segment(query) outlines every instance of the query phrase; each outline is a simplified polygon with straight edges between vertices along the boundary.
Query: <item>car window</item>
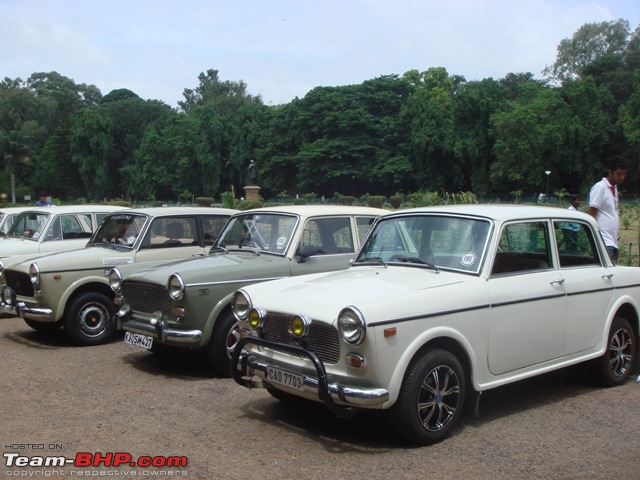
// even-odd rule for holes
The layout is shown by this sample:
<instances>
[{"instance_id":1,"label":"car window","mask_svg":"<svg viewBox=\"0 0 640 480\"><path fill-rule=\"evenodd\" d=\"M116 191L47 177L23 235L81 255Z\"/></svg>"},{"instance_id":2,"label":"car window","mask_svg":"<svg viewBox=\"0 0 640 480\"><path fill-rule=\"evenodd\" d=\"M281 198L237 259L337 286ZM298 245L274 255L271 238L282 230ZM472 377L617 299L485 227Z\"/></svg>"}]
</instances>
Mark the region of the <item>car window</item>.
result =
<instances>
[{"instance_id":1,"label":"car window","mask_svg":"<svg viewBox=\"0 0 640 480\"><path fill-rule=\"evenodd\" d=\"M143 243L143 248L171 248L195 245L199 244L198 239L196 221L195 217L161 217L153 220Z\"/></svg>"},{"instance_id":2,"label":"car window","mask_svg":"<svg viewBox=\"0 0 640 480\"><path fill-rule=\"evenodd\" d=\"M410 215L405 216L384 218L378 222L369 236L357 260L361 262L380 260L391 263L407 264L412 266L427 265L473 273L478 273L484 257L491 225L488 221L464 217L437 215Z\"/></svg>"},{"instance_id":3,"label":"car window","mask_svg":"<svg viewBox=\"0 0 640 480\"><path fill-rule=\"evenodd\" d=\"M377 217L361 217L356 217L357 229L357 233L359 242L362 243L370 230L376 218Z\"/></svg>"},{"instance_id":4,"label":"car window","mask_svg":"<svg viewBox=\"0 0 640 480\"><path fill-rule=\"evenodd\" d=\"M11 227L8 233L8 236L13 237L21 237L29 239L36 240L40 238L42 234L42 230L46 225L49 220L50 214L38 213L26 213L18 215L19 216Z\"/></svg>"},{"instance_id":5,"label":"car window","mask_svg":"<svg viewBox=\"0 0 640 480\"><path fill-rule=\"evenodd\" d=\"M146 215L122 213L108 215L103 223L102 222L92 237L92 243L99 244L103 244L122 245L130 247L134 244L140 233L141 233L148 218ZM145 242L155 236L151 233L146 236Z\"/></svg>"},{"instance_id":6,"label":"car window","mask_svg":"<svg viewBox=\"0 0 640 480\"><path fill-rule=\"evenodd\" d=\"M492 275L509 274L533 270L547 269L551 266L549 234L547 222L541 221L539 222L524 222L505 225L501 233L496 256L492 270Z\"/></svg>"},{"instance_id":7,"label":"car window","mask_svg":"<svg viewBox=\"0 0 640 480\"><path fill-rule=\"evenodd\" d=\"M351 227L350 217L339 217L337 218L320 218L307 220L303 229L299 244L300 247L307 246L312 246L317 254L335 254L354 253L354 245Z\"/></svg>"},{"instance_id":8,"label":"car window","mask_svg":"<svg viewBox=\"0 0 640 480\"><path fill-rule=\"evenodd\" d=\"M588 265L599 265L601 264L597 251L595 240L591 228L586 224L578 222L554 221L554 229L560 262L560 266L564 268L568 267Z\"/></svg>"},{"instance_id":9,"label":"car window","mask_svg":"<svg viewBox=\"0 0 640 480\"><path fill-rule=\"evenodd\" d=\"M214 244L217 238L224 227L228 219L227 217L215 216L204 216L202 222L204 235L205 245L210 246Z\"/></svg>"},{"instance_id":10,"label":"car window","mask_svg":"<svg viewBox=\"0 0 640 480\"><path fill-rule=\"evenodd\" d=\"M248 213L234 217L227 224L216 245L228 249L242 249L247 247L265 252L285 255L289 246L298 221L298 216L266 213L259 213ZM216 249L211 249L212 255Z\"/></svg>"}]
</instances>

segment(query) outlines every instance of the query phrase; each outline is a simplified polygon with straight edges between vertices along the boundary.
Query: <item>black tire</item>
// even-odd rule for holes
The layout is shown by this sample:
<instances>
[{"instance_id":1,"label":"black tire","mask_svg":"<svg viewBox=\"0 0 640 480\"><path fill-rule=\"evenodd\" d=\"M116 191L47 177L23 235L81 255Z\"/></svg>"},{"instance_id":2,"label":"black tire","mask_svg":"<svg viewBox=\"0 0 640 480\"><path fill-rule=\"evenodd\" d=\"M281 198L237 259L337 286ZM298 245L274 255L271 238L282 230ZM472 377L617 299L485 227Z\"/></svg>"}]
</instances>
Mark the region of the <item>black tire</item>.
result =
<instances>
[{"instance_id":1,"label":"black tire","mask_svg":"<svg viewBox=\"0 0 640 480\"><path fill-rule=\"evenodd\" d=\"M42 332L51 332L59 330L62 326L62 322L42 322L28 319L24 319L25 323L34 330Z\"/></svg>"},{"instance_id":2,"label":"black tire","mask_svg":"<svg viewBox=\"0 0 640 480\"><path fill-rule=\"evenodd\" d=\"M72 301L64 318L64 324L65 332L74 343L85 346L97 345L106 343L112 339L116 331L116 324L111 320L116 310L114 300L103 294L95 292L89 292L80 295Z\"/></svg>"},{"instance_id":3,"label":"black tire","mask_svg":"<svg viewBox=\"0 0 640 480\"><path fill-rule=\"evenodd\" d=\"M413 361L406 373L396 402L388 412L392 427L398 436L413 444L429 444L437 442L448 436L462 415L466 393L466 382L463 369L458 359L451 353L445 350L433 349Z\"/></svg>"},{"instance_id":4,"label":"black tire","mask_svg":"<svg viewBox=\"0 0 640 480\"><path fill-rule=\"evenodd\" d=\"M603 356L599 358L595 364L595 375L598 383L604 386L616 386L622 384L631 374L636 362L637 348L635 334L628 320L622 317L616 316L612 323L607 340L607 348Z\"/></svg>"},{"instance_id":5,"label":"black tire","mask_svg":"<svg viewBox=\"0 0 640 480\"><path fill-rule=\"evenodd\" d=\"M231 377L231 355L239 339L238 326L238 322L230 311L222 314L217 320L214 329L212 337L209 342L204 348L208 362L217 374L223 377Z\"/></svg>"}]
</instances>

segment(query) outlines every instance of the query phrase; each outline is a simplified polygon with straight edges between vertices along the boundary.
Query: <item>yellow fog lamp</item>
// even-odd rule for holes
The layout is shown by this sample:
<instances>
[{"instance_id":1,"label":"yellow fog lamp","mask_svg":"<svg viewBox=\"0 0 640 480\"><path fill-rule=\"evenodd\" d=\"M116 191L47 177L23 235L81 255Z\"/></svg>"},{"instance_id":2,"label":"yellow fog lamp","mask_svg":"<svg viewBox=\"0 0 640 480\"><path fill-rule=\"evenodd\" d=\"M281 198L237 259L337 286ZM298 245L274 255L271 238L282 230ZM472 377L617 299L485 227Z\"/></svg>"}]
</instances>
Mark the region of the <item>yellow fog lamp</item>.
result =
<instances>
[{"instance_id":1,"label":"yellow fog lamp","mask_svg":"<svg viewBox=\"0 0 640 480\"><path fill-rule=\"evenodd\" d=\"M311 324L311 320L305 316L301 315L296 315L291 319L290 324L289 333L294 336L298 338L302 338L308 335L310 330Z\"/></svg>"},{"instance_id":2,"label":"yellow fog lamp","mask_svg":"<svg viewBox=\"0 0 640 480\"><path fill-rule=\"evenodd\" d=\"M248 322L253 330L257 330L264 326L264 322L265 313L263 310L256 308L250 308L248 315Z\"/></svg>"}]
</instances>

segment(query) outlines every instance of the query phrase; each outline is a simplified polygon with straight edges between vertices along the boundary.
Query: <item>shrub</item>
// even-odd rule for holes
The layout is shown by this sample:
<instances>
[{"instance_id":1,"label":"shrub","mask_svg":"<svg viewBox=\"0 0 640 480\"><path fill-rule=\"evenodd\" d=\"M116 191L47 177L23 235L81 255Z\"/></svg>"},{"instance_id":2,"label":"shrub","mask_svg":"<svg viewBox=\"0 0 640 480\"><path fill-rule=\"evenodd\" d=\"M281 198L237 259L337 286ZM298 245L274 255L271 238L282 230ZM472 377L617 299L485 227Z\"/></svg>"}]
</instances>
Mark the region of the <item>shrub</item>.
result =
<instances>
[{"instance_id":1,"label":"shrub","mask_svg":"<svg viewBox=\"0 0 640 480\"><path fill-rule=\"evenodd\" d=\"M356 199L352 196L342 196L342 195L338 197L339 204L344 205L353 205L355 200Z\"/></svg>"},{"instance_id":2,"label":"shrub","mask_svg":"<svg viewBox=\"0 0 640 480\"><path fill-rule=\"evenodd\" d=\"M402 196L398 195L391 195L393 196L389 197L389 202L392 208L397 209L399 209L402 203Z\"/></svg>"},{"instance_id":3,"label":"shrub","mask_svg":"<svg viewBox=\"0 0 640 480\"><path fill-rule=\"evenodd\" d=\"M195 200L197 205L200 206L211 206L215 200L211 197L196 197Z\"/></svg>"},{"instance_id":4,"label":"shrub","mask_svg":"<svg viewBox=\"0 0 640 480\"><path fill-rule=\"evenodd\" d=\"M248 210L250 209L263 207L263 202L261 201L252 201L244 200L239 202L238 203L236 207L236 208L240 210Z\"/></svg>"},{"instance_id":5,"label":"shrub","mask_svg":"<svg viewBox=\"0 0 640 480\"><path fill-rule=\"evenodd\" d=\"M385 197L380 195L369 195L367 198L367 205L371 207L378 208L382 208L383 205L385 201Z\"/></svg>"}]
</instances>

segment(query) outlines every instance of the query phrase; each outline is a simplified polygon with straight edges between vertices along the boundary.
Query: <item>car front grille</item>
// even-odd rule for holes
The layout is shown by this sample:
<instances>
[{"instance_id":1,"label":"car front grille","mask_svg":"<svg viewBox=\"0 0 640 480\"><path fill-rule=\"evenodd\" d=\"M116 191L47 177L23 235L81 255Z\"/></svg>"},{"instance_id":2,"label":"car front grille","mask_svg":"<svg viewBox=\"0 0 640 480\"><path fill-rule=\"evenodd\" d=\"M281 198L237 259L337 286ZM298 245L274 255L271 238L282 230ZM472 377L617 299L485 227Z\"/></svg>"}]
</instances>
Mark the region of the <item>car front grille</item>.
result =
<instances>
[{"instance_id":1,"label":"car front grille","mask_svg":"<svg viewBox=\"0 0 640 480\"><path fill-rule=\"evenodd\" d=\"M7 287L8 286L14 290L18 296L33 297L34 295L34 289L30 277L27 273L24 273L12 270L5 270L4 274L6 283Z\"/></svg>"},{"instance_id":2,"label":"car front grille","mask_svg":"<svg viewBox=\"0 0 640 480\"><path fill-rule=\"evenodd\" d=\"M334 364L338 363L340 356L340 344L338 331L334 327L323 322L313 321L304 345L307 349L313 351L325 364ZM296 345L301 345L288 333L292 316L279 313L270 312L266 315L263 330L265 339L281 343Z\"/></svg>"},{"instance_id":3,"label":"car front grille","mask_svg":"<svg viewBox=\"0 0 640 480\"><path fill-rule=\"evenodd\" d=\"M129 305L133 311L151 314L156 311L160 311L166 316L170 314L171 310L171 300L165 287L160 285L131 281L123 281L122 286L122 293L125 303Z\"/></svg>"}]
</instances>

